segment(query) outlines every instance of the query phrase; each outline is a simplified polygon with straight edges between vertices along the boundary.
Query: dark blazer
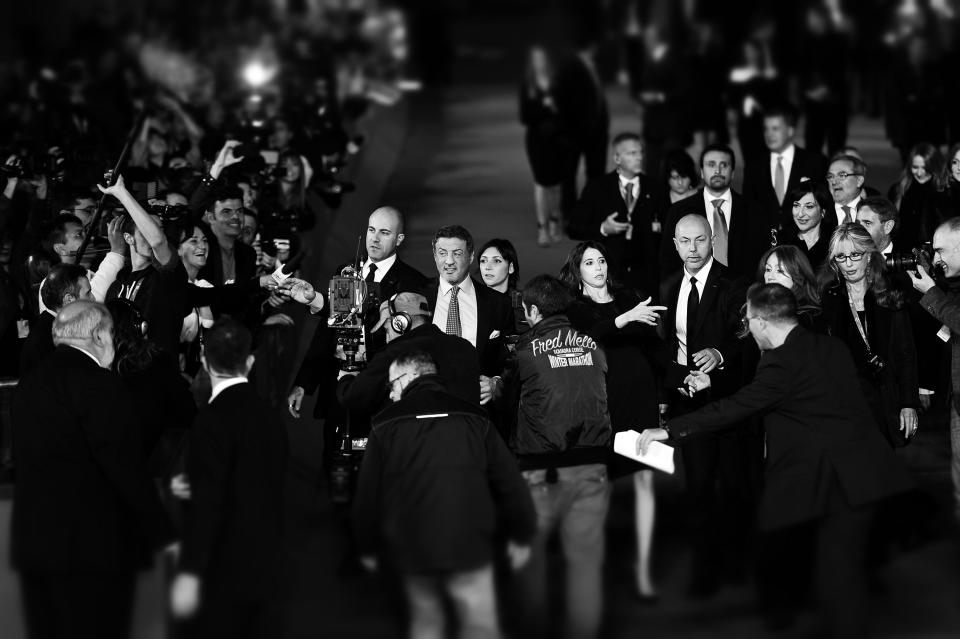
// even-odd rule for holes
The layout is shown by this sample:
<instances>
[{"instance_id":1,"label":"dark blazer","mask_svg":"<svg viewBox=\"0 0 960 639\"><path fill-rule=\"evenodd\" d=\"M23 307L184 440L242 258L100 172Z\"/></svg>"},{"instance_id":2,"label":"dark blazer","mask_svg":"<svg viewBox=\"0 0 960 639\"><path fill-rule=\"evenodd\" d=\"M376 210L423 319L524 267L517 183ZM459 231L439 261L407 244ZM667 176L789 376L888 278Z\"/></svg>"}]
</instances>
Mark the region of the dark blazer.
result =
<instances>
[{"instance_id":1,"label":"dark blazer","mask_svg":"<svg viewBox=\"0 0 960 639\"><path fill-rule=\"evenodd\" d=\"M825 516L830 512L830 495L835 492L837 483L850 506L854 508L909 489L913 483L904 467L898 462L877 432L869 408L857 382L856 370L847 348L837 339L816 334L798 326L789 333L784 344L763 354L754 381L729 397L713 402L697 411L670 420L668 426L671 438L682 441L699 433L720 430L754 415L763 414L767 442L766 479L759 510L759 526L766 531Z\"/></svg>"},{"instance_id":2,"label":"dark blazer","mask_svg":"<svg viewBox=\"0 0 960 639\"><path fill-rule=\"evenodd\" d=\"M759 259L771 243L770 224L762 215L758 214L745 198L736 192L732 192L732 215L729 221L728 234L728 256L731 263L727 265L730 274L735 277L754 279ZM682 264L673 242L676 224L683 217L689 214L697 214L709 218L702 189L693 195L675 203L669 209L664 223L660 251L660 273L662 279L682 268Z\"/></svg>"},{"instance_id":3,"label":"dark blazer","mask_svg":"<svg viewBox=\"0 0 960 639\"><path fill-rule=\"evenodd\" d=\"M502 375L509 355L505 337L515 333L514 315L510 297L473 280L476 293L478 311L476 348L479 361L481 374L488 376ZM424 293L428 300L431 313L435 312L439 283L437 278L429 281ZM500 332L495 338L490 338L494 331Z\"/></svg>"},{"instance_id":4,"label":"dark blazer","mask_svg":"<svg viewBox=\"0 0 960 639\"><path fill-rule=\"evenodd\" d=\"M785 188L785 195L783 204L778 203L769 164L771 154L766 155L763 160L746 165L744 172L743 195L758 211L761 219L765 219L770 227L783 227L792 222L792 202L788 202L787 194L805 180L822 181L827 169L826 159L821 154L795 146L794 158Z\"/></svg>"},{"instance_id":5,"label":"dark blazer","mask_svg":"<svg viewBox=\"0 0 960 639\"><path fill-rule=\"evenodd\" d=\"M19 378L23 378L47 356L54 350L52 335L52 327L55 316L49 312L44 311L38 316L31 327L28 337L24 342L20 354Z\"/></svg>"},{"instance_id":6,"label":"dark blazer","mask_svg":"<svg viewBox=\"0 0 960 639\"><path fill-rule=\"evenodd\" d=\"M314 418L327 418L330 410L335 404L335 392L339 361L335 356L336 345L334 332L328 326L326 321L329 316L329 304L325 303L323 311L318 314L319 321L310 344L294 380L294 386L302 386L309 395L319 388L320 392L315 405ZM427 279L418 271L403 262L398 258L384 276L379 285L378 299L385 300L399 292L422 292ZM371 329L379 316L379 301L375 304L371 304L365 317L365 325Z\"/></svg>"},{"instance_id":7,"label":"dark blazer","mask_svg":"<svg viewBox=\"0 0 960 639\"><path fill-rule=\"evenodd\" d=\"M268 410L250 383L242 383L225 389L197 414L191 433L187 461L187 472L191 486L191 506L186 518L180 569L198 575L206 586L233 598L248 600L263 600L276 588L282 548L283 484L287 453L287 439L285 427L277 414Z\"/></svg>"},{"instance_id":8,"label":"dark blazer","mask_svg":"<svg viewBox=\"0 0 960 639\"><path fill-rule=\"evenodd\" d=\"M744 341L736 336L741 327L740 316L741 308L745 301L745 289L739 281L731 279L722 265L714 261L705 284L698 309L697 320L692 330L687 326L687 345L689 354L707 348L716 348L721 354L724 361L723 369L712 373L714 393L728 394L741 383L739 362ZM675 326L681 279L687 271L682 270L666 278L661 287L661 299L667 310L663 315L663 336L665 345L663 366L666 371L664 385L667 391L675 391L690 370L676 362L678 342Z\"/></svg>"},{"instance_id":9,"label":"dark blazer","mask_svg":"<svg viewBox=\"0 0 960 639\"><path fill-rule=\"evenodd\" d=\"M919 379L917 355L909 312L904 301L902 308L891 308L879 305L873 293L869 290L864 298L867 331L872 353L879 356L886 364L881 372L876 371L868 362L867 350L850 312L846 285L827 287L821 298L822 314L828 324L828 333L842 340L849 347L865 395L878 423L880 430L893 445L903 443L899 433L899 413L902 408L918 408Z\"/></svg>"},{"instance_id":10,"label":"dark blazer","mask_svg":"<svg viewBox=\"0 0 960 639\"><path fill-rule=\"evenodd\" d=\"M629 279L631 283L645 290L650 290L656 285L657 255L659 245L651 227L653 220L661 221L667 209L667 200L660 184L643 174L639 175L639 194L632 212L627 211L626 203L621 193L618 173L613 171L587 184L580 197L569 230L577 239L601 241L607 248L614 277L622 280ZM634 225L631 240L626 240L626 233L605 237L600 234L601 225L611 213L617 213L617 221L628 221Z\"/></svg>"},{"instance_id":11,"label":"dark blazer","mask_svg":"<svg viewBox=\"0 0 960 639\"><path fill-rule=\"evenodd\" d=\"M14 567L21 571L69 573L129 573L149 563L152 550L173 539L173 529L162 508L149 477L142 450L137 410L116 374L98 366L89 356L71 346L60 345L20 382L14 396L12 410L14 456L18 467L11 528L11 555Z\"/></svg>"},{"instance_id":12,"label":"dark blazer","mask_svg":"<svg viewBox=\"0 0 960 639\"><path fill-rule=\"evenodd\" d=\"M256 251L251 247L239 241L234 242L235 282L245 282L256 276L257 262ZM203 279L216 286L224 284L224 277L222 259L219 242L214 234L208 234L209 248L207 262L198 275L198 279Z\"/></svg>"},{"instance_id":13,"label":"dark blazer","mask_svg":"<svg viewBox=\"0 0 960 639\"><path fill-rule=\"evenodd\" d=\"M374 414L389 404L388 374L391 363L402 354L417 351L427 352L435 359L438 371L449 393L479 406L480 396L479 380L480 370L476 350L466 339L445 333L438 327L429 323L420 326L388 343L385 348L376 354L361 373L354 377L346 376L339 381L337 388L337 400L350 410L364 410Z\"/></svg>"}]
</instances>

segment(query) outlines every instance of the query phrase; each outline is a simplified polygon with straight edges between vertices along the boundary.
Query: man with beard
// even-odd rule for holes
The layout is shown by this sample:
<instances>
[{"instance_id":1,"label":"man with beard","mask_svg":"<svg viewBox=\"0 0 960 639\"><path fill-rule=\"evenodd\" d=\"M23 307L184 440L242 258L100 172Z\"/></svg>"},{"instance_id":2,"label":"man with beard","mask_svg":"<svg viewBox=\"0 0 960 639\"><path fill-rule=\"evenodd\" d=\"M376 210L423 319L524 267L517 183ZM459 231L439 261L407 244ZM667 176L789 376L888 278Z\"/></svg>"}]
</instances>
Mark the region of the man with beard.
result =
<instances>
[{"instance_id":1,"label":"man with beard","mask_svg":"<svg viewBox=\"0 0 960 639\"><path fill-rule=\"evenodd\" d=\"M669 210L664 224L660 254L661 280L680 270L682 263L674 247L674 232L678 221L686 215L695 214L705 217L709 222L713 238L713 257L727 268L729 274L736 277L752 278L758 261L770 239L770 225L740 194L733 191L731 186L735 165L734 151L727 146L720 144L712 144L705 147L700 157L701 175L704 185L699 192L672 205Z\"/></svg>"}]
</instances>

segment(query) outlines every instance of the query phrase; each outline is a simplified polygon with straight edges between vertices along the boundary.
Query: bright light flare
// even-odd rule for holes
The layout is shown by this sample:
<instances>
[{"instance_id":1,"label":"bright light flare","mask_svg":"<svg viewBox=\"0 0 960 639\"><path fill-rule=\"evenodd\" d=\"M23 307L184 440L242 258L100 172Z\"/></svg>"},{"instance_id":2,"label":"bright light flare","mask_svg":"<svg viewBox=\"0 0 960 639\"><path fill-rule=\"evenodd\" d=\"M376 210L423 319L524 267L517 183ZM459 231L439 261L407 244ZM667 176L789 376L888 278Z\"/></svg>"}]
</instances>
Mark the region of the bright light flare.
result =
<instances>
[{"instance_id":1,"label":"bright light flare","mask_svg":"<svg viewBox=\"0 0 960 639\"><path fill-rule=\"evenodd\" d=\"M256 89L262 87L270 82L277 75L277 68L266 64L258 60L253 60L244 67L242 74L244 79L252 88Z\"/></svg>"}]
</instances>

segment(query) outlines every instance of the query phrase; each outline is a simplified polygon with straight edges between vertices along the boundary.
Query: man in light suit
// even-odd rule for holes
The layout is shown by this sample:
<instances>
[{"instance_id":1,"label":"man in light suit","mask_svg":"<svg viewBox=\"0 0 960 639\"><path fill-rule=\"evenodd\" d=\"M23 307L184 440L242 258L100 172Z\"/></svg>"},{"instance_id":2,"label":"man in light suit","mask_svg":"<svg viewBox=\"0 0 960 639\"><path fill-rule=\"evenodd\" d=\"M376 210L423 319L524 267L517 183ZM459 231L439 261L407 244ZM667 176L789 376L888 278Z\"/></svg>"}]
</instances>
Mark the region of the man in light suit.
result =
<instances>
[{"instance_id":1,"label":"man in light suit","mask_svg":"<svg viewBox=\"0 0 960 639\"><path fill-rule=\"evenodd\" d=\"M463 337L476 348L480 366L481 403L485 404L492 399L499 397L503 389L502 377L506 364L508 353L505 337L513 331L514 316L510 298L503 294L475 281L469 277L469 269L475 257L473 238L468 230L456 224L439 228L432 241L433 253L439 277L428 284L424 291L432 314L432 322L446 333Z\"/></svg>"},{"instance_id":2,"label":"man in light suit","mask_svg":"<svg viewBox=\"0 0 960 639\"><path fill-rule=\"evenodd\" d=\"M669 420L664 428L646 429L638 440L638 451L645 452L651 441L671 439L685 446L704 434L720 431L753 415L763 414L767 439L766 482L759 510L759 526L766 531L776 531L811 523L817 539L816 565L820 597L831 637L865 637L866 608L865 549L873 505L883 498L909 490L913 482L880 435L858 384L854 363L846 347L835 338L814 334L798 325L795 296L780 284L754 285L749 291L745 323L763 353L754 381L731 396L711 403L701 409ZM690 393L710 387L710 377L698 371L686 379ZM784 560L797 549L779 548Z\"/></svg>"},{"instance_id":3,"label":"man in light suit","mask_svg":"<svg viewBox=\"0 0 960 639\"><path fill-rule=\"evenodd\" d=\"M818 153L806 150L795 145L794 141L797 113L791 106L781 108L769 109L763 115L764 140L769 152L768 161L749 164L745 167L743 193L747 200L754 204L772 227L780 227L792 224L791 212L792 202L787 201L787 194L804 180L821 180L826 171L826 159Z\"/></svg>"},{"instance_id":4,"label":"man in light suit","mask_svg":"<svg viewBox=\"0 0 960 639\"><path fill-rule=\"evenodd\" d=\"M770 243L770 224L765 217L757 213L747 200L731 188L735 164L734 152L727 145L712 144L705 147L700 157L701 175L705 186L701 191L672 205L668 211L664 225L660 251L660 272L661 280L681 269L682 261L678 257L673 244L674 232L678 220L691 213L701 215L707 219L712 230L715 259L726 267L733 276L754 279L758 260Z\"/></svg>"}]
</instances>

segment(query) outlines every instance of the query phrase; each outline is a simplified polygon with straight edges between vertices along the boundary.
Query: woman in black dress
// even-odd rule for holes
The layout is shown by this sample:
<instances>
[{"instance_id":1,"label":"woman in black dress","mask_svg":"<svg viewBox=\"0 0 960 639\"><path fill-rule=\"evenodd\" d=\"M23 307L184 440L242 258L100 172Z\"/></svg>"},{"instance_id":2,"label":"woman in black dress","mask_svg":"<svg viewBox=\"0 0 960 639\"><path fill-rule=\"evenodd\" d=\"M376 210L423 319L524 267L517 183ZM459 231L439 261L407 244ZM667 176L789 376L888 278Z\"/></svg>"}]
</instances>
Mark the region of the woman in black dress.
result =
<instances>
[{"instance_id":1,"label":"woman in black dress","mask_svg":"<svg viewBox=\"0 0 960 639\"><path fill-rule=\"evenodd\" d=\"M649 305L650 298L643 300L635 291L619 287L609 280L605 246L597 242L581 242L571 251L561 271L561 280L573 290L576 300L567 313L572 325L597 340L605 350L608 362L607 389L609 411L614 432L642 429L659 422L658 384L649 360L650 354L659 347L660 340L656 328L659 312L667 307ZM650 576L650 551L652 543L655 506L652 469L615 455L610 465L611 475L632 473L636 497L635 518L638 553L636 572L638 595L644 599L654 599L656 595Z\"/></svg>"},{"instance_id":2,"label":"woman in black dress","mask_svg":"<svg viewBox=\"0 0 960 639\"><path fill-rule=\"evenodd\" d=\"M538 244L543 247L559 240L562 231L560 206L562 169L567 146L563 142L556 100L556 79L555 68L546 50L540 46L535 46L530 49L523 80L519 93L519 106L521 123L526 127L525 144L528 159L534 178L534 192L538 231Z\"/></svg>"}]
</instances>

